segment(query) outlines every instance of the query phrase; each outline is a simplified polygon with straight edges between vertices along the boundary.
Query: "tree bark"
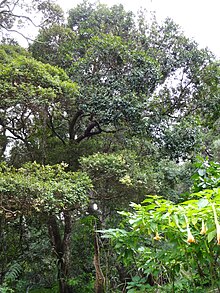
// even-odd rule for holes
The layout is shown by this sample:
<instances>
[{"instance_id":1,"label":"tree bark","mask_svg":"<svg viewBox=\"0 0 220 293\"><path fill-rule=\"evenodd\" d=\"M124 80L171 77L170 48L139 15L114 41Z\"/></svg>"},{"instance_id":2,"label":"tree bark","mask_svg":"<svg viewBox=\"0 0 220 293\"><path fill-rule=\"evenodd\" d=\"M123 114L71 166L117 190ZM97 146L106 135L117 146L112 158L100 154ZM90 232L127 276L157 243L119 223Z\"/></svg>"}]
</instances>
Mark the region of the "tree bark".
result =
<instances>
[{"instance_id":1,"label":"tree bark","mask_svg":"<svg viewBox=\"0 0 220 293\"><path fill-rule=\"evenodd\" d=\"M94 243L95 252L94 255L94 264L96 273L95 288L95 293L104 293L105 291L105 279L101 269L100 262L100 254L99 250L98 237L96 233L95 232Z\"/></svg>"},{"instance_id":2,"label":"tree bark","mask_svg":"<svg viewBox=\"0 0 220 293\"><path fill-rule=\"evenodd\" d=\"M53 247L53 249L56 255L58 262L57 268L58 272L59 292L62 293L74 293L72 288L67 283L69 275L70 259L71 242L72 220L70 212L64 212L64 232L63 239L61 236L59 226L57 222L57 219L55 215L51 215L48 222L48 227L51 243Z\"/></svg>"}]
</instances>

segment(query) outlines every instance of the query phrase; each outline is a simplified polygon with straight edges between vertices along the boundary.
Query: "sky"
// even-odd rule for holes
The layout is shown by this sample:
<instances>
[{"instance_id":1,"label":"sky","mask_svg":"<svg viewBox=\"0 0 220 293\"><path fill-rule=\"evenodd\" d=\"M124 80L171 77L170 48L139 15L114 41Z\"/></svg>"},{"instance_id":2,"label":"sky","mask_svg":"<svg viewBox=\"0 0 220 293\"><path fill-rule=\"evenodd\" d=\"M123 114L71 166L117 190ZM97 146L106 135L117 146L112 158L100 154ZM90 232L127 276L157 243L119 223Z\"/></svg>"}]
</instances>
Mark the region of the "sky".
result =
<instances>
[{"instance_id":1,"label":"sky","mask_svg":"<svg viewBox=\"0 0 220 293\"><path fill-rule=\"evenodd\" d=\"M220 58L220 42L219 38L220 22L219 11L220 13L220 0L172 0L101 0L100 2L111 6L115 4L122 4L126 10L131 10L135 12L141 7L151 11L155 11L157 19L160 21L168 17L172 18L176 23L180 25L186 36L195 40L201 48L207 47L215 54L217 58ZM55 0L63 9L65 11L76 6L77 4L83 2L78 0Z\"/></svg>"}]
</instances>

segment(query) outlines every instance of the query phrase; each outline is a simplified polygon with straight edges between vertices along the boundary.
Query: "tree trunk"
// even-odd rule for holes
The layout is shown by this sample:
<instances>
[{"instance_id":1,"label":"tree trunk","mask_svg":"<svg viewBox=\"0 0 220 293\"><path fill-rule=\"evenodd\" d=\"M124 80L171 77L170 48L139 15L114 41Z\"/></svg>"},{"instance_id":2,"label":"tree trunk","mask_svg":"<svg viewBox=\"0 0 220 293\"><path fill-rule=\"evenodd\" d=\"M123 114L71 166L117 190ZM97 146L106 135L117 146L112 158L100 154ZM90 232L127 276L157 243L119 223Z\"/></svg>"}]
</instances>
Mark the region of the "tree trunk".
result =
<instances>
[{"instance_id":1,"label":"tree trunk","mask_svg":"<svg viewBox=\"0 0 220 293\"><path fill-rule=\"evenodd\" d=\"M66 280L62 279L64 280L60 279L59 282L59 292L62 293L74 293L72 287L67 284Z\"/></svg>"},{"instance_id":2,"label":"tree trunk","mask_svg":"<svg viewBox=\"0 0 220 293\"><path fill-rule=\"evenodd\" d=\"M70 259L71 241L72 221L70 212L64 212L64 231L63 240L61 237L59 226L57 222L57 219L55 215L51 215L48 222L48 226L50 238L53 248L54 251L56 255L58 262L57 268L58 272L59 292L62 293L74 293L72 288L67 283L69 275Z\"/></svg>"},{"instance_id":3,"label":"tree trunk","mask_svg":"<svg viewBox=\"0 0 220 293\"><path fill-rule=\"evenodd\" d=\"M94 264L96 273L95 288L95 293L104 293L105 291L105 279L101 269L100 262L100 254L99 250L98 237L96 233L95 232L94 243L95 252L94 255Z\"/></svg>"}]
</instances>

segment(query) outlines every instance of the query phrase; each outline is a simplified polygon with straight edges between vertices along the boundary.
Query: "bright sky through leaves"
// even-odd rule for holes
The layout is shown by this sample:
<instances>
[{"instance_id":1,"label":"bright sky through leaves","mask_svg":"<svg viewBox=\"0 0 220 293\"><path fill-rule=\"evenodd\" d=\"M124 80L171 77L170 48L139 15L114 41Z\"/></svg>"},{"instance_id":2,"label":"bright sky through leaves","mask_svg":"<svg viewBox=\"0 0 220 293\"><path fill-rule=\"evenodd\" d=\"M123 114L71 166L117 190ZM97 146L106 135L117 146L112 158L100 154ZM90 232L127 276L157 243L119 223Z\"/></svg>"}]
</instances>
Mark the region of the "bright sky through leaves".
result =
<instances>
[{"instance_id":1,"label":"bright sky through leaves","mask_svg":"<svg viewBox=\"0 0 220 293\"><path fill-rule=\"evenodd\" d=\"M141 6L151 11L156 11L157 19L163 19L167 17L170 17L177 23L181 26L187 36L194 39L199 43L201 47L208 47L218 57L220 57L219 34L220 20L219 16L220 6L220 0L210 0L208 1L202 0L136 0L102 0L99 2L108 4L109 6L120 3L124 5L125 9L129 10L133 10L135 13ZM78 3L83 2L78 0L73 1L65 0L55 0L65 10L69 9L73 7Z\"/></svg>"}]
</instances>

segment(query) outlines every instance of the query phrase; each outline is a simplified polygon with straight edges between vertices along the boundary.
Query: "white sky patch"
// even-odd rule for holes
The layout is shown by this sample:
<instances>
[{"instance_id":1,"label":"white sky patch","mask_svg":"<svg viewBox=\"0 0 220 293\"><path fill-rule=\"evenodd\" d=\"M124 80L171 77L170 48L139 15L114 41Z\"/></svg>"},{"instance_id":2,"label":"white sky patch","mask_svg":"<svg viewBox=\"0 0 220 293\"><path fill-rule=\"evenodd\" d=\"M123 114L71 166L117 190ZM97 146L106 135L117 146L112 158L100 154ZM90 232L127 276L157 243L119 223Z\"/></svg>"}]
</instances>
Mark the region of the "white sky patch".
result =
<instances>
[{"instance_id":1,"label":"white sky patch","mask_svg":"<svg viewBox=\"0 0 220 293\"><path fill-rule=\"evenodd\" d=\"M95 202L93 205L93 208L95 211L98 210L98 206Z\"/></svg>"}]
</instances>

